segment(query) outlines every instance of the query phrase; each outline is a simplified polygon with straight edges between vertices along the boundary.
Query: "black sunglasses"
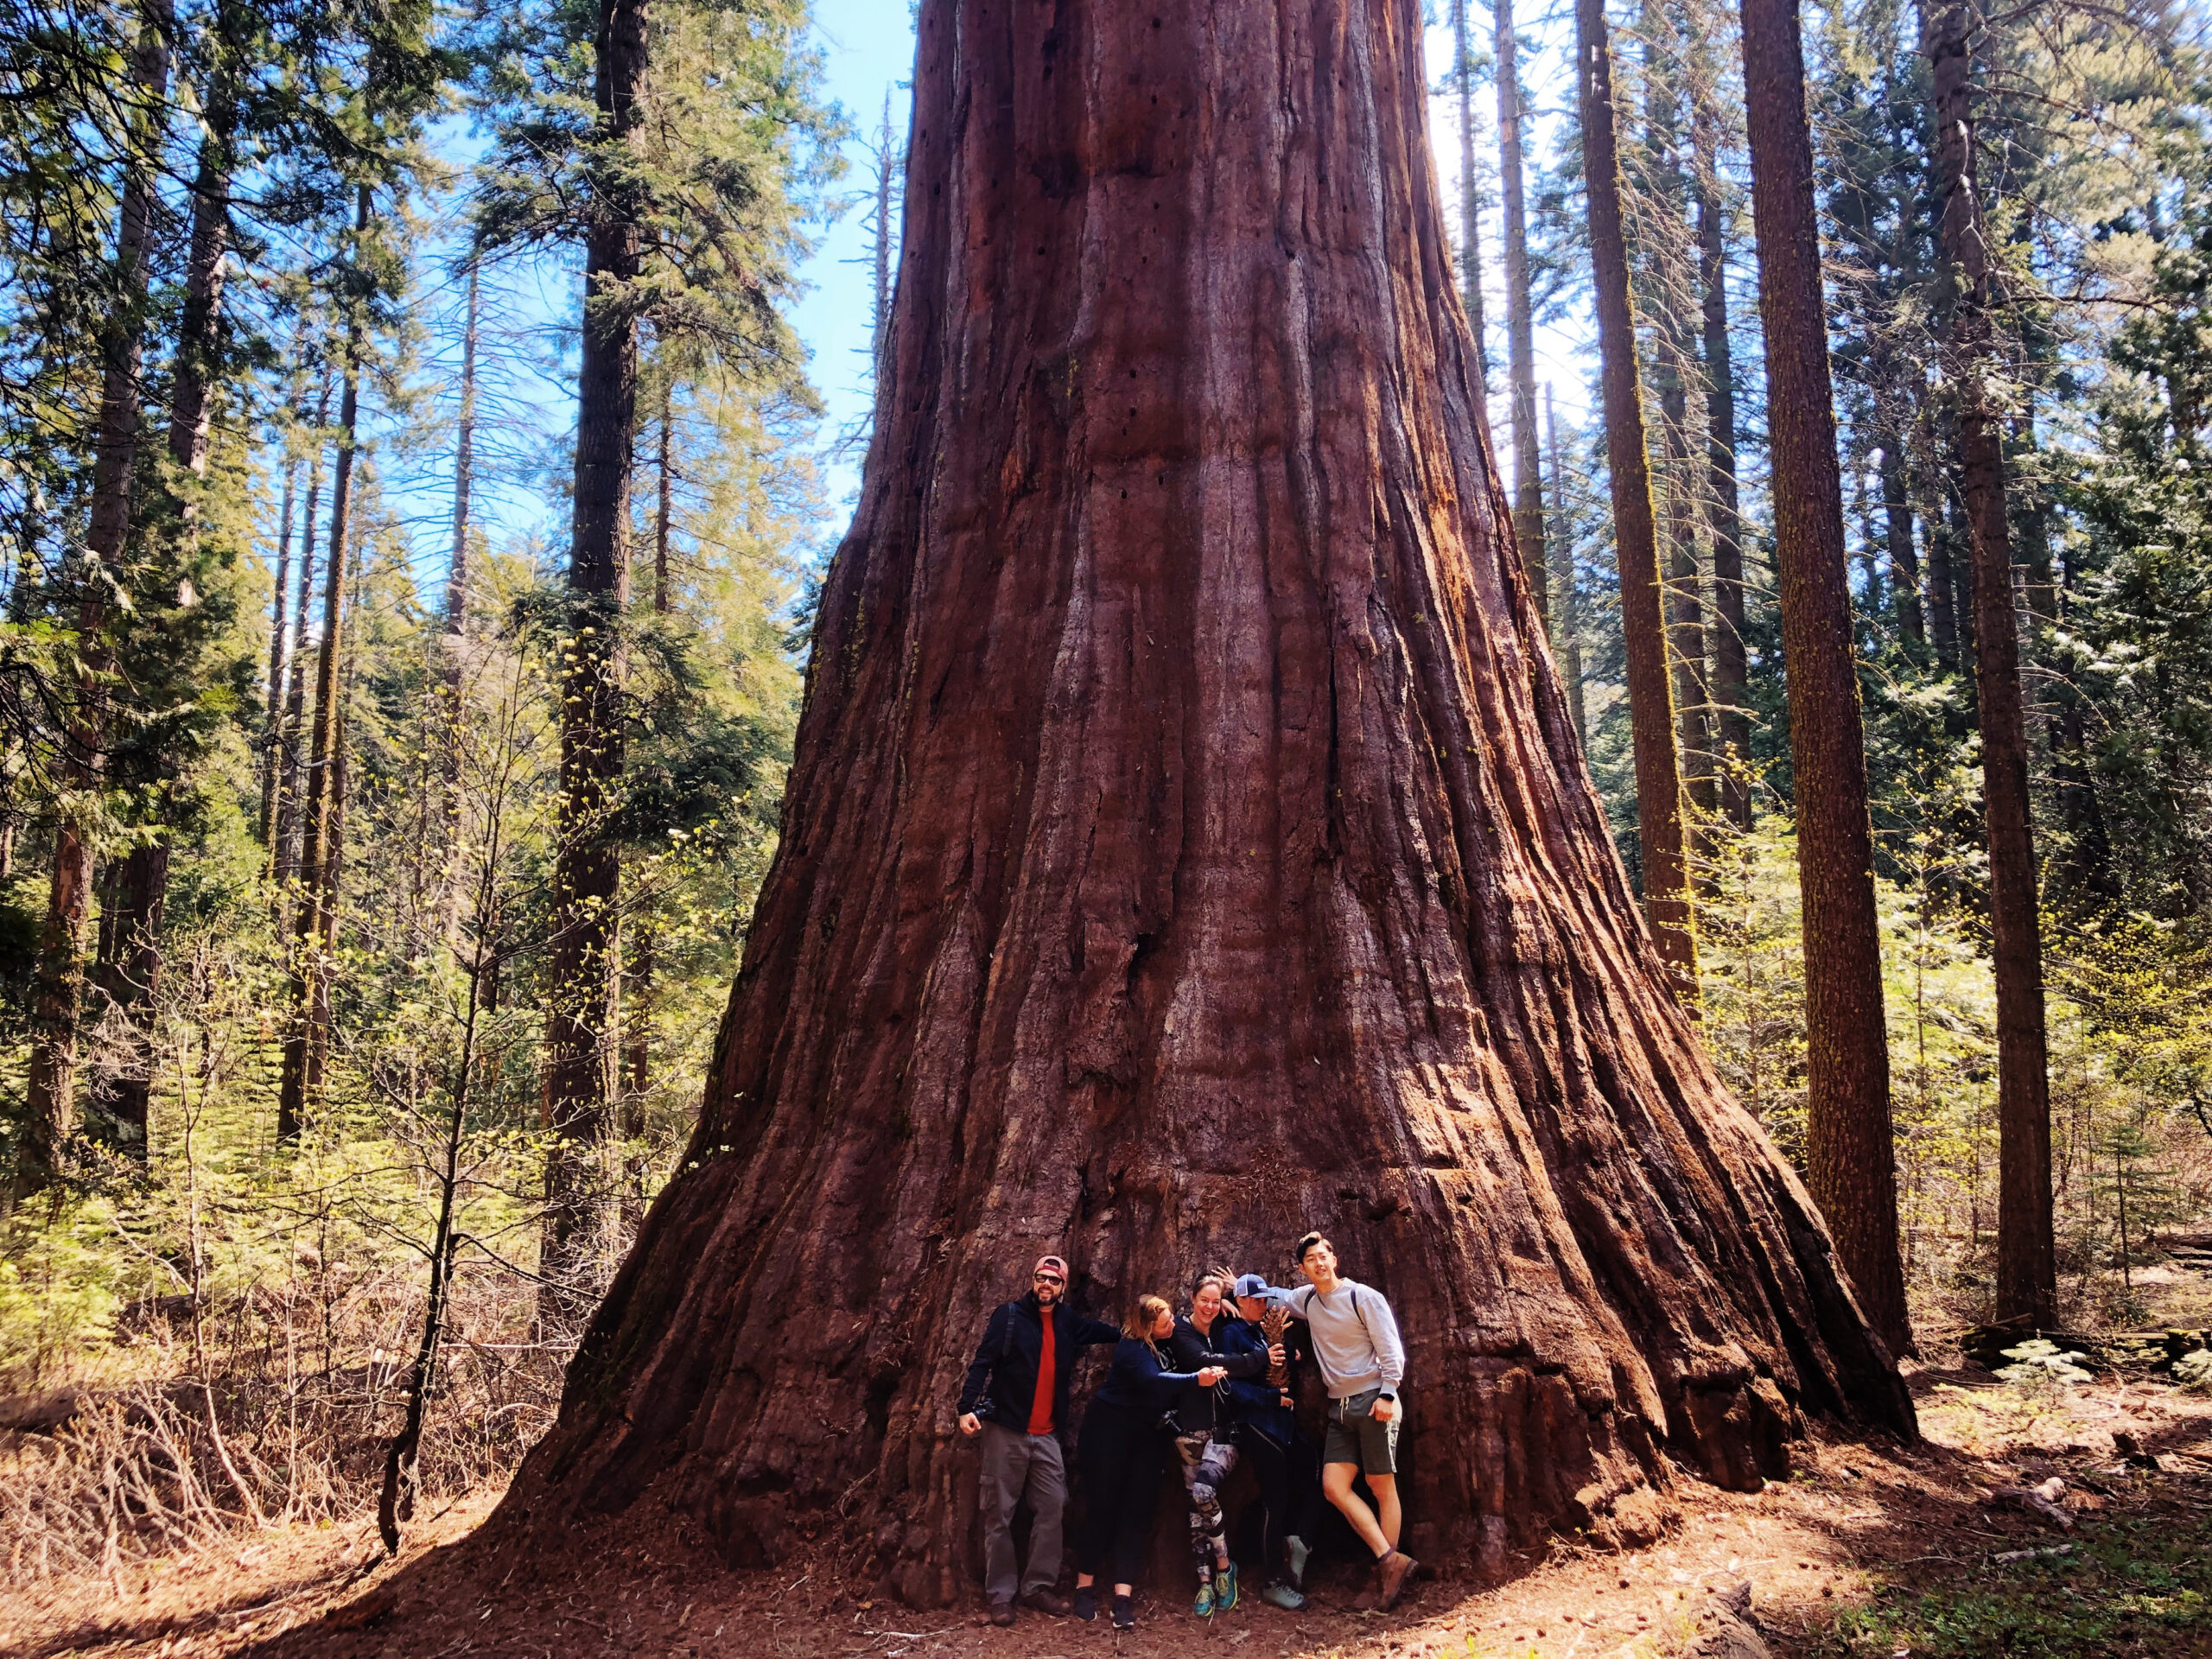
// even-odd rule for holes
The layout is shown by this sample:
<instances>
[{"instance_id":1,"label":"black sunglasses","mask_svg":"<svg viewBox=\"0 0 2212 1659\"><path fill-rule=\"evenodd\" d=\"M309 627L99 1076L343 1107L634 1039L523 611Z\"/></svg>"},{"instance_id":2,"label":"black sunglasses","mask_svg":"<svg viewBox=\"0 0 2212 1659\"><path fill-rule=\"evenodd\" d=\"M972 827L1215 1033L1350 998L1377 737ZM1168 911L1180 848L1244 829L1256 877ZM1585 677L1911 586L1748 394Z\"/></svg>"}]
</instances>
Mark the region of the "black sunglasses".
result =
<instances>
[{"instance_id":1,"label":"black sunglasses","mask_svg":"<svg viewBox=\"0 0 2212 1659\"><path fill-rule=\"evenodd\" d=\"M1048 1273L1037 1273L1033 1275L1033 1282L1063 1285L1065 1281L1059 1275Z\"/></svg>"}]
</instances>

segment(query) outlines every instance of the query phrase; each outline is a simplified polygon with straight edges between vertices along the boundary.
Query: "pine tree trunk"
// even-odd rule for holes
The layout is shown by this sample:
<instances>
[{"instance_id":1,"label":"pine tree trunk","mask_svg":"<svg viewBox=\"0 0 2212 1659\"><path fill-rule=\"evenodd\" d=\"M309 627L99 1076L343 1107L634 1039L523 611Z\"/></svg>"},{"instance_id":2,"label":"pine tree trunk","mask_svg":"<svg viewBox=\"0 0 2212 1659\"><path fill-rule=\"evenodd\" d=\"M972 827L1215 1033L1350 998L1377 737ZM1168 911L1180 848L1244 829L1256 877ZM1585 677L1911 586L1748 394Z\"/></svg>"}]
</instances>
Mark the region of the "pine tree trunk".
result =
<instances>
[{"instance_id":1,"label":"pine tree trunk","mask_svg":"<svg viewBox=\"0 0 2212 1659\"><path fill-rule=\"evenodd\" d=\"M1887 550L1890 563L1892 594L1901 634L1916 645L1925 644L1926 633L1921 597L1921 574L1914 542L1913 515L1908 490L1902 436L1885 437L1879 470L1885 511Z\"/></svg>"},{"instance_id":2,"label":"pine tree trunk","mask_svg":"<svg viewBox=\"0 0 2212 1659\"><path fill-rule=\"evenodd\" d=\"M1566 505L1566 480L1560 458L1555 415L1550 385L1546 385L1545 399L1551 499L1551 524L1548 543L1554 564L1553 584L1559 596L1555 636L1561 643L1567 696L1580 750L1586 753L1589 741L1580 648L1580 622L1573 537Z\"/></svg>"},{"instance_id":3,"label":"pine tree trunk","mask_svg":"<svg viewBox=\"0 0 2212 1659\"><path fill-rule=\"evenodd\" d=\"M363 326L357 321L349 326L346 346L323 604L323 626L317 659L315 703L306 767L302 836L278 1105L277 1137L280 1146L296 1144L321 1088L327 1058L330 960L327 942L334 937L334 907L330 883L336 842L336 770L343 741L340 709L346 583L351 525L360 375L365 345ZM366 187L359 192L355 228L365 232L372 207Z\"/></svg>"},{"instance_id":4,"label":"pine tree trunk","mask_svg":"<svg viewBox=\"0 0 2212 1659\"><path fill-rule=\"evenodd\" d=\"M1702 576L1697 555L1694 488L1688 406L1688 357L1681 336L1682 319L1667 314L1659 322L1656 381L1660 393L1662 436L1669 486L1665 492L1662 539L1668 550L1666 611L1676 743L1686 802L1696 810L1684 824L1687 852L1694 868L1702 872L1708 852L1708 826L1719 804L1709 718ZM1660 308L1671 313L1671 298Z\"/></svg>"},{"instance_id":5,"label":"pine tree trunk","mask_svg":"<svg viewBox=\"0 0 2212 1659\"><path fill-rule=\"evenodd\" d=\"M1741 0L1744 66L1765 353L1778 579L1795 783L1807 1005L1808 1178L1867 1316L1896 1352L1911 1347L1900 1256L1889 1077L1864 739L1858 686L1810 141L1796 0Z\"/></svg>"},{"instance_id":6,"label":"pine tree trunk","mask_svg":"<svg viewBox=\"0 0 2212 1659\"><path fill-rule=\"evenodd\" d=\"M1216 1258L1284 1277L1300 1230L1328 1227L1353 1272L1391 1297L1409 1343L1408 1548L1497 1569L1553 1523L1643 1540L1673 1509L1668 1451L1732 1486L1780 1472L1802 1411L1911 1427L1910 1401L1849 1297L1805 1192L1716 1078L1643 926L1580 757L1490 461L1427 135L1418 7L1224 0L1202 12L1068 3L1052 12L924 0L898 318L854 528L829 569L783 822L686 1160L655 1203L569 1373L559 1422L510 1489L504 1519L556 1539L577 1514L669 1504L740 1562L780 1559L835 1510L910 1602L953 1601L974 1583L977 1468L952 1408L984 1319L1042 1248L1071 1259L1077 1299L1110 1312Z\"/></svg>"},{"instance_id":7,"label":"pine tree trunk","mask_svg":"<svg viewBox=\"0 0 2212 1659\"><path fill-rule=\"evenodd\" d=\"M1960 645L1952 539L1939 469L1931 464L1923 469L1923 521L1927 527L1929 607L1931 614L1933 645L1939 665L1955 671L1960 666ZM1939 448L1941 440L1931 435L1930 450Z\"/></svg>"},{"instance_id":8,"label":"pine tree trunk","mask_svg":"<svg viewBox=\"0 0 2212 1659\"><path fill-rule=\"evenodd\" d=\"M1993 283L1975 168L1975 98L1968 48L1974 17L1967 5L1947 0L1928 19L1937 144L1936 162L1943 252L1955 285L1951 325L1961 490L1968 526L1974 601L1974 669L1981 728L1999 1034L1999 1175L1997 1317L2052 1321L2056 1295L2047 1043L2026 736L2000 429L1990 402L1998 349L1993 317Z\"/></svg>"},{"instance_id":9,"label":"pine tree trunk","mask_svg":"<svg viewBox=\"0 0 2212 1659\"><path fill-rule=\"evenodd\" d=\"M257 842L265 849L270 845L275 833L283 738L283 692L289 661L287 603L299 466L296 454L286 459L281 499L278 544L271 607L267 706L261 762L261 801Z\"/></svg>"},{"instance_id":10,"label":"pine tree trunk","mask_svg":"<svg viewBox=\"0 0 2212 1659\"><path fill-rule=\"evenodd\" d=\"M21 1140L8 1207L51 1184L76 1121L75 1105L86 923L92 899L93 839L106 742L106 684L113 663L108 632L110 588L121 580L120 561L130 531L141 418L141 374L162 113L166 111L173 24L165 0L149 0L129 69L132 150L120 202L112 302L99 344L102 371L90 509L81 566L76 572L78 655L74 705L66 713L60 768L67 788L55 828L52 872L31 998L31 1044Z\"/></svg>"},{"instance_id":11,"label":"pine tree trunk","mask_svg":"<svg viewBox=\"0 0 2212 1659\"><path fill-rule=\"evenodd\" d=\"M1458 105L1458 135L1459 145L1460 296L1470 325L1476 365L1476 397L1487 429L1488 365L1481 252L1479 198L1477 173L1472 92L1473 66L1466 0L1452 0L1452 23L1455 51L1453 77Z\"/></svg>"},{"instance_id":12,"label":"pine tree trunk","mask_svg":"<svg viewBox=\"0 0 2212 1659\"><path fill-rule=\"evenodd\" d=\"M198 536L199 491L207 471L215 382L221 372L222 300L230 228L228 210L238 99L229 51L219 44L205 90L185 283L172 374L168 448L170 465L152 534L189 543ZM108 1132L126 1154L142 1161L146 1158L149 1083L154 1064L147 1021L160 989L169 849L167 822L156 819L149 839L132 848L116 887L119 909L109 933L119 955L99 963L99 977L121 1024L117 1081L106 1111ZM175 799L175 763L163 757L153 795L164 818Z\"/></svg>"},{"instance_id":13,"label":"pine tree trunk","mask_svg":"<svg viewBox=\"0 0 2212 1659\"><path fill-rule=\"evenodd\" d=\"M1517 74L1517 49L1511 0L1493 0L1498 108L1503 234L1507 289L1510 379L1516 474L1513 518L1516 543L1530 575L1531 593L1549 631L1548 565L1545 548L1541 454L1536 422L1532 296L1524 207L1521 90Z\"/></svg>"},{"instance_id":14,"label":"pine tree trunk","mask_svg":"<svg viewBox=\"0 0 2212 1659\"><path fill-rule=\"evenodd\" d=\"M551 1289L540 1309L571 1324L589 1310L588 1271L607 1249L613 1192L603 1166L619 1059L619 849L607 830L623 766L620 632L629 587L627 540L639 370L637 319L628 289L640 270L642 240L636 205L616 186L599 200L588 243L569 592L572 628L565 665L560 820L546 1040L546 1116L558 1142L548 1162L548 1205L539 1269ZM606 142L632 143L646 62L646 0L603 0L596 98Z\"/></svg>"},{"instance_id":15,"label":"pine tree trunk","mask_svg":"<svg viewBox=\"0 0 2212 1659\"><path fill-rule=\"evenodd\" d=\"M1673 700L1667 658L1662 588L1622 210L1611 54L1603 0L1577 0L1579 100L1601 362L1601 385L1625 651L1645 910L1662 954L1675 970L1677 988L1694 995L1697 972L1695 939L1687 880L1681 786L1675 744Z\"/></svg>"},{"instance_id":16,"label":"pine tree trunk","mask_svg":"<svg viewBox=\"0 0 2212 1659\"><path fill-rule=\"evenodd\" d=\"M1726 251L1718 188L1719 117L1709 99L1701 99L1693 116L1700 280L1702 305L1702 365L1707 429L1707 525L1712 552L1714 617L1710 631L1713 677L1711 694L1721 774L1719 791L1719 807L1738 828L1749 829L1753 819L1749 769L1751 734L1749 701L1742 523L1737 467L1735 389L1726 286Z\"/></svg>"},{"instance_id":17,"label":"pine tree trunk","mask_svg":"<svg viewBox=\"0 0 2212 1659\"><path fill-rule=\"evenodd\" d=\"M281 719L278 728L276 806L267 841L270 874L281 896L296 873L296 850L300 825L300 741L303 732L308 631L317 573L315 552L322 474L321 455L328 410L328 386L327 378L316 404L312 428L313 443L308 459L308 486L302 529L301 560L297 574Z\"/></svg>"},{"instance_id":18,"label":"pine tree trunk","mask_svg":"<svg viewBox=\"0 0 2212 1659\"><path fill-rule=\"evenodd\" d=\"M425 852L437 860L435 930L441 940L454 941L460 921L456 880L461 815L461 779L472 577L469 542L477 401L477 366L480 298L480 264L472 260L466 296L454 469L454 502L442 632L438 649L441 686L436 716L436 770L438 829L435 844Z\"/></svg>"}]
</instances>

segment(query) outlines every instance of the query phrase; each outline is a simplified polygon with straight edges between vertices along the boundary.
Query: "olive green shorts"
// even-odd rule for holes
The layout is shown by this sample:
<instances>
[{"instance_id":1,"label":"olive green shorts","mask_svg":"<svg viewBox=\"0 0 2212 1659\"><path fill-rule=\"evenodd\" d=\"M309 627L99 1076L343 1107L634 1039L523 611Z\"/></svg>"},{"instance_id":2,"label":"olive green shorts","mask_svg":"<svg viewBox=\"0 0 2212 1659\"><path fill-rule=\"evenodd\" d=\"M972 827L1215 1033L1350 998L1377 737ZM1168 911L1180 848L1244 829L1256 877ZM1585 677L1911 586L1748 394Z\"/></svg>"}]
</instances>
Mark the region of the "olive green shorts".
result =
<instances>
[{"instance_id":1,"label":"olive green shorts","mask_svg":"<svg viewBox=\"0 0 2212 1659\"><path fill-rule=\"evenodd\" d=\"M1396 1446L1404 1409L1402 1395L1389 1422L1378 1421L1371 1414L1381 1390L1376 1389L1329 1402L1322 1461L1326 1464L1353 1464L1368 1476L1396 1474Z\"/></svg>"}]
</instances>

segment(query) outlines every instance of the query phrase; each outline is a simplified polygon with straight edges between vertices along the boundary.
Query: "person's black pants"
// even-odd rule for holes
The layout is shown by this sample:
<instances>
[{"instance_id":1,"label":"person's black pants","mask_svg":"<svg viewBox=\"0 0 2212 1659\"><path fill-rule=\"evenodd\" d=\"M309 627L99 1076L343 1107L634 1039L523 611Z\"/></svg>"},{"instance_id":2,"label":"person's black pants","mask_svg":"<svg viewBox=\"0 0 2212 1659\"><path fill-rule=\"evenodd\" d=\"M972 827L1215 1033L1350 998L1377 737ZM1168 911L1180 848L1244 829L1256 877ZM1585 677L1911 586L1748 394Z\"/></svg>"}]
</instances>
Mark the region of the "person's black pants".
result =
<instances>
[{"instance_id":1,"label":"person's black pants","mask_svg":"<svg viewBox=\"0 0 2212 1659\"><path fill-rule=\"evenodd\" d=\"M1264 1517L1262 1559L1269 1579L1283 1573L1286 1537L1296 1535L1310 1546L1315 1543L1321 1522L1322 1492L1318 1460L1304 1439L1295 1436L1287 1444L1247 1424L1240 1429L1237 1439L1257 1482Z\"/></svg>"},{"instance_id":2,"label":"person's black pants","mask_svg":"<svg viewBox=\"0 0 2212 1659\"><path fill-rule=\"evenodd\" d=\"M1135 1583L1147 1561L1166 1445L1156 1419L1094 1402L1085 1413L1078 1447L1078 1467L1083 1481L1084 1516L1077 1553L1078 1570L1112 1583Z\"/></svg>"}]
</instances>

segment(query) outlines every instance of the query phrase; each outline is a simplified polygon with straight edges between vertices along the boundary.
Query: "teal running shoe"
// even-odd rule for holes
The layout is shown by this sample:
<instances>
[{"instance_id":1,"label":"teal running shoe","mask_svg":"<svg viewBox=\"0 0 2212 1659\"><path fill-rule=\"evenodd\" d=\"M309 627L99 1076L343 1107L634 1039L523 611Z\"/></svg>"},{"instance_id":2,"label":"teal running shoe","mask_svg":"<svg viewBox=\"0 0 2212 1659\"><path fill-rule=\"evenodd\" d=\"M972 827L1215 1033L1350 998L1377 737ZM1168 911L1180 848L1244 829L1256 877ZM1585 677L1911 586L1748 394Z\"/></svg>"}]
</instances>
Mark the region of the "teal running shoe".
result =
<instances>
[{"instance_id":1,"label":"teal running shoe","mask_svg":"<svg viewBox=\"0 0 2212 1659\"><path fill-rule=\"evenodd\" d=\"M1213 1609L1216 1613L1227 1613L1236 1606L1238 1596L1236 1567L1233 1560L1226 1567L1216 1567L1213 1583Z\"/></svg>"},{"instance_id":2,"label":"teal running shoe","mask_svg":"<svg viewBox=\"0 0 2212 1659\"><path fill-rule=\"evenodd\" d=\"M1201 1582L1192 1608L1193 1616L1203 1618L1211 1617L1216 1610L1216 1599L1213 1581L1210 1579Z\"/></svg>"}]
</instances>

